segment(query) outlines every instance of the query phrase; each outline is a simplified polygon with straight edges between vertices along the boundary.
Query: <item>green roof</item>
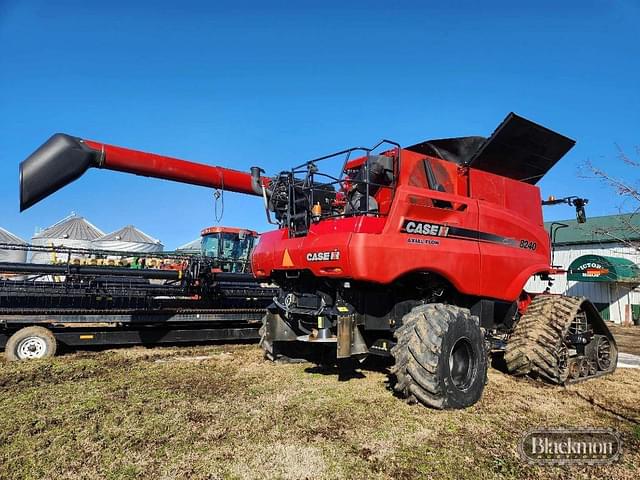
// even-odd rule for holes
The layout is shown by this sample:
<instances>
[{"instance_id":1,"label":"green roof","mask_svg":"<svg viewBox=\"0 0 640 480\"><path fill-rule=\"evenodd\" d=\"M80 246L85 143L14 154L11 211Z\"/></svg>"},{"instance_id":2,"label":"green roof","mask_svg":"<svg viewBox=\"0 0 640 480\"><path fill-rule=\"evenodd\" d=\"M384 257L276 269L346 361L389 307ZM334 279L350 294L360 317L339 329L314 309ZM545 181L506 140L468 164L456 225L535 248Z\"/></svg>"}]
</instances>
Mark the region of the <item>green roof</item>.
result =
<instances>
[{"instance_id":1,"label":"green roof","mask_svg":"<svg viewBox=\"0 0 640 480\"><path fill-rule=\"evenodd\" d=\"M562 223L568 225L568 227L558 229L555 238L555 245L589 244L594 243L629 242L635 242L640 241L640 213L636 214L629 214L613 215L587 218L587 222L579 225L575 219L550 222L545 222L545 228L549 231L552 223Z\"/></svg>"},{"instance_id":2,"label":"green roof","mask_svg":"<svg viewBox=\"0 0 640 480\"><path fill-rule=\"evenodd\" d=\"M625 258L612 257L589 254L578 257L569 266L567 279L572 281L589 282L615 282L640 284L640 268L633 262Z\"/></svg>"}]
</instances>

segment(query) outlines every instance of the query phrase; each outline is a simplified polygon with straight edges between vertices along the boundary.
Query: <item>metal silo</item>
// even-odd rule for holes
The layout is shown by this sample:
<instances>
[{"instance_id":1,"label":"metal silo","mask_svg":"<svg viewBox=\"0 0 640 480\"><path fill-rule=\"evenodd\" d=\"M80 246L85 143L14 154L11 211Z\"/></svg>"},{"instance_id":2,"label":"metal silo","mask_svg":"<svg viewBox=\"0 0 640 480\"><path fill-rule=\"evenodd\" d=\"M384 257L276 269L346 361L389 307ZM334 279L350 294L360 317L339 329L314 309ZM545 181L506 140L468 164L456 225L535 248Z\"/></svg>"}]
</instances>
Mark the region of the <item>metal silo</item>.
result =
<instances>
[{"instance_id":1,"label":"metal silo","mask_svg":"<svg viewBox=\"0 0 640 480\"><path fill-rule=\"evenodd\" d=\"M110 233L99 238L92 242L92 247L96 249L112 251L150 253L162 252L164 247L160 241L146 234L132 225L128 225L115 232Z\"/></svg>"},{"instance_id":2,"label":"metal silo","mask_svg":"<svg viewBox=\"0 0 640 480\"><path fill-rule=\"evenodd\" d=\"M0 248L0 262L17 262L22 263L26 262L27 256L27 250L15 250L8 248ZM0 227L0 244L11 245L26 245L26 242L8 231Z\"/></svg>"},{"instance_id":3,"label":"metal silo","mask_svg":"<svg viewBox=\"0 0 640 480\"><path fill-rule=\"evenodd\" d=\"M82 217L74 214L72 214L53 225L37 233L32 239L33 246L58 247L64 247L84 249L91 249L93 241L105 234L102 231ZM68 255L60 252L33 252L31 259L31 263L54 263L67 260ZM73 254L70 259L82 257L83 256Z\"/></svg>"}]
</instances>

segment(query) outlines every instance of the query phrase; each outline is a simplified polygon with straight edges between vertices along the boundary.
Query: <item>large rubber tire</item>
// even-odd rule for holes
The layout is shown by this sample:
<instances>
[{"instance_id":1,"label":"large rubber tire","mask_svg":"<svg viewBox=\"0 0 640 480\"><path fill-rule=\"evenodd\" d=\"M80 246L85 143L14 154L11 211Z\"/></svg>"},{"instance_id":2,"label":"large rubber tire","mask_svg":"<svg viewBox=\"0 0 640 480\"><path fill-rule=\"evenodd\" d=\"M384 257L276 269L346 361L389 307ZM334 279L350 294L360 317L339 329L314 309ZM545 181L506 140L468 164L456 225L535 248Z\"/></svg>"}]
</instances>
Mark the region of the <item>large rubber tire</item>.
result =
<instances>
[{"instance_id":1,"label":"large rubber tire","mask_svg":"<svg viewBox=\"0 0 640 480\"><path fill-rule=\"evenodd\" d=\"M478 317L471 315L468 309L442 304L428 304L415 307L403 317L402 326L395 331L396 345L390 350L396 362L391 370L391 383L396 393L411 403L420 403L426 406L438 409L459 409L468 407L474 404L480 399L487 380L488 357L483 333L479 325Z\"/></svg>"},{"instance_id":2,"label":"large rubber tire","mask_svg":"<svg viewBox=\"0 0 640 480\"><path fill-rule=\"evenodd\" d=\"M44 327L36 326L31 326L20 329L11 336L7 342L5 348L5 356L9 361L13 361L31 359L41 359L53 357L57 349L57 342L52 332Z\"/></svg>"}]
</instances>

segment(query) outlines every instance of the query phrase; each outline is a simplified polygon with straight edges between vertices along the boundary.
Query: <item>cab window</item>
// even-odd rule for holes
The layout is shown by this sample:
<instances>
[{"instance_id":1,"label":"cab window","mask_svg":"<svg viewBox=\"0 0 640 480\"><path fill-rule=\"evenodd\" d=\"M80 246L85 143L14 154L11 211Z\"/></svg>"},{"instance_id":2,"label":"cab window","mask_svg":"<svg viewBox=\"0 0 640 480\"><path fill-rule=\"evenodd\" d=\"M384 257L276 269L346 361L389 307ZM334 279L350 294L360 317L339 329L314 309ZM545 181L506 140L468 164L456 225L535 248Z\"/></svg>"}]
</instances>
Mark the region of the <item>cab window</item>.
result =
<instances>
[{"instance_id":1,"label":"cab window","mask_svg":"<svg viewBox=\"0 0 640 480\"><path fill-rule=\"evenodd\" d=\"M455 193L450 176L446 169L440 163L431 159L425 158L415 163L414 169L410 176L409 181L410 185L448 193Z\"/></svg>"},{"instance_id":2,"label":"cab window","mask_svg":"<svg viewBox=\"0 0 640 480\"><path fill-rule=\"evenodd\" d=\"M409 185L441 192L455 193L453 183L447 170L440 162L425 158L415 163L415 165L409 179ZM433 207L439 208L450 209L454 208L451 202L437 199L432 199Z\"/></svg>"}]
</instances>

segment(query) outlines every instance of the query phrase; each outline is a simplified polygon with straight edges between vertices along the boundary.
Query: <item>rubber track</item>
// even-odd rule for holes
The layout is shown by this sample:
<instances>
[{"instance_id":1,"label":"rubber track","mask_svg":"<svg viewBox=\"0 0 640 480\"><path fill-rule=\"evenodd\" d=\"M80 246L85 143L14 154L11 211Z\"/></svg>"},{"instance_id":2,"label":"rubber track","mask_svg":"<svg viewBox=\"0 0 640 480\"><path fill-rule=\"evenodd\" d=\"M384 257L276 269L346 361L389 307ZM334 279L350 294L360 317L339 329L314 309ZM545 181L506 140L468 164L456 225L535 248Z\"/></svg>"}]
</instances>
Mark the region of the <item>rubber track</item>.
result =
<instances>
[{"instance_id":1,"label":"rubber track","mask_svg":"<svg viewBox=\"0 0 640 480\"><path fill-rule=\"evenodd\" d=\"M507 343L505 354L505 362L510 373L521 376L527 375L536 378L541 378L556 384L574 383L565 378L561 378L558 369L558 354L572 321L578 312L585 298L581 297L538 295L531 303L525 314L521 317ZM583 377L587 379L593 377Z\"/></svg>"}]
</instances>

